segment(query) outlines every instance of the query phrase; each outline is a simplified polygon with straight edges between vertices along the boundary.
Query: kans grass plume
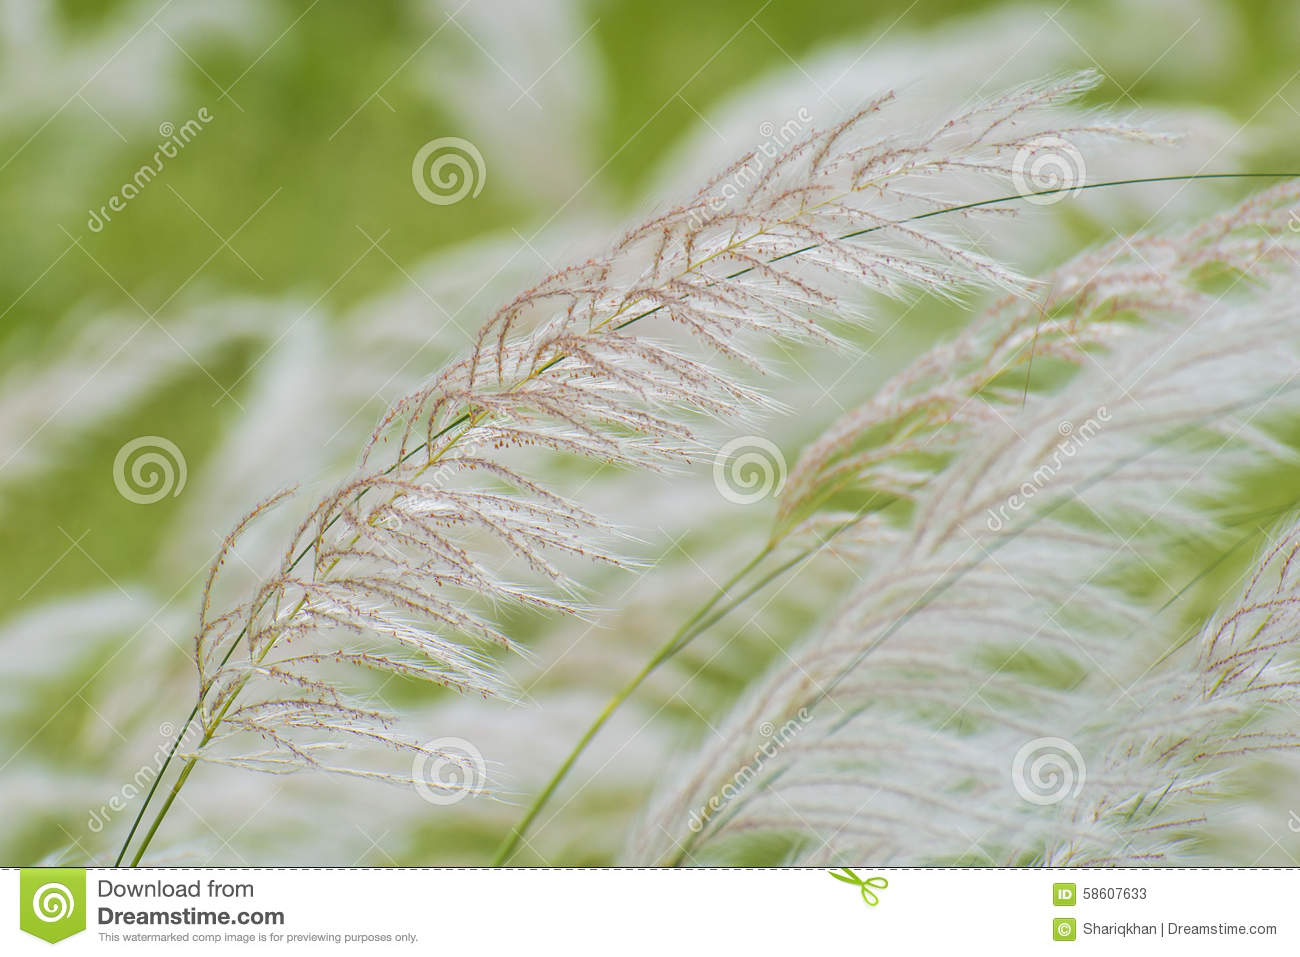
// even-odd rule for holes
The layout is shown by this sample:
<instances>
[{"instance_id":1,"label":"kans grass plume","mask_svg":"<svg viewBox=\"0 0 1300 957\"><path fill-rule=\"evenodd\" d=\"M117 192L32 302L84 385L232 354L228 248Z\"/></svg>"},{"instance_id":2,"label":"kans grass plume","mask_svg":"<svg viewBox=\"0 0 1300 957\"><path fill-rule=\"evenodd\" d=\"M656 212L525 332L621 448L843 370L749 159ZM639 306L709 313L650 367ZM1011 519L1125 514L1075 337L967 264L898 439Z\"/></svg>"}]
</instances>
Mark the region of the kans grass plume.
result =
<instances>
[{"instance_id":1,"label":"kans grass plume","mask_svg":"<svg viewBox=\"0 0 1300 957\"><path fill-rule=\"evenodd\" d=\"M831 620L752 690L662 793L629 850L637 862L964 863L1114 864L1186 859L1206 818L1223 812L1231 775L1261 756L1292 753L1300 741L1286 719L1300 704L1294 673L1294 530L1266 556L1241 600L1231 603L1187 646L1167 608L1143 601L1133 583L1146 579L1173 604L1192 584L1175 576L1189 538L1228 552L1237 479L1259 465L1294 464L1294 452L1274 435L1278 415L1294 417L1300 396L1299 238L1287 226L1300 192L1294 182L1264 193L1185 234L1124 239L1070 263L1051 277L1039 306L1008 300L955 341L923 356L811 446L792 472L780 513L793 538L827 523L850 530L835 543L861 580ZM1042 375L1032 386L1026 376L1033 361Z\"/></svg>"},{"instance_id":2,"label":"kans grass plume","mask_svg":"<svg viewBox=\"0 0 1300 957\"><path fill-rule=\"evenodd\" d=\"M1095 80L1086 74L1014 91L928 123L886 95L831 129L811 133L774 157L751 153L713 179L693 199L634 228L605 254L551 275L496 313L480 330L469 355L396 404L375 430L355 475L309 509L276 570L249 591L224 571L242 534L283 495L260 505L228 537L207 581L195 647L201 744L186 753L185 777L200 758L275 772L310 767L410 784L413 776L400 766L370 767L352 758L357 746L379 745L406 758L462 759L397 726L384 708L349 694L355 668L419 680L487 698L508 695L492 656L517 649L498 613L518 604L563 614L581 614L573 561L620 562L606 527L579 502L528 478L530 456L554 454L588 460L596 468L661 468L709 448L696 433L702 421L774 406L744 381L750 370L762 369L761 342L770 337L837 342L826 322L853 318L851 295L917 289L948 294L970 284L1019 289L1019 276L964 246L926 213L1004 193L1035 144L1145 134L1126 125L1061 109ZM433 783L451 790L477 785Z\"/></svg>"}]
</instances>

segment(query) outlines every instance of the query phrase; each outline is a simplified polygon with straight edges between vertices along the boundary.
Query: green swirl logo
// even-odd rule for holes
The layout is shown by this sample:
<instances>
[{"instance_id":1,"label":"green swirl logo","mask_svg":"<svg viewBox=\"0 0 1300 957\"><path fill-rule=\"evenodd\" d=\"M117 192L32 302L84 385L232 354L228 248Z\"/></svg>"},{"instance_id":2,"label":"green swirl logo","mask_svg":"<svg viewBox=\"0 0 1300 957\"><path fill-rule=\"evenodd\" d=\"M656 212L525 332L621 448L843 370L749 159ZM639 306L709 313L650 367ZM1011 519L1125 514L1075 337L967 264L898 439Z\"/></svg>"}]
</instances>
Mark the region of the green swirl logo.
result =
<instances>
[{"instance_id":1,"label":"green swirl logo","mask_svg":"<svg viewBox=\"0 0 1300 957\"><path fill-rule=\"evenodd\" d=\"M86 926L86 884L85 871L80 869L33 868L20 871L19 927L24 931L47 942L56 943L84 930Z\"/></svg>"}]
</instances>

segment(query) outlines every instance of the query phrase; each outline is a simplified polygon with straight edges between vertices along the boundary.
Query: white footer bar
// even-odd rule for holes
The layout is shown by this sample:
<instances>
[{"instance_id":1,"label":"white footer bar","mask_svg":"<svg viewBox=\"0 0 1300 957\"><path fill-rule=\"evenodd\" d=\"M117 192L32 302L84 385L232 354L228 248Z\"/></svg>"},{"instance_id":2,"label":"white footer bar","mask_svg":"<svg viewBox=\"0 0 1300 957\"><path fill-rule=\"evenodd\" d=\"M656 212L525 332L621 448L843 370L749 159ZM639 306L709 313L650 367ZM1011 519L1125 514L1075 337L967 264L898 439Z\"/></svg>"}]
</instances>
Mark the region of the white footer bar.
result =
<instances>
[{"instance_id":1,"label":"white footer bar","mask_svg":"<svg viewBox=\"0 0 1300 957\"><path fill-rule=\"evenodd\" d=\"M579 870L293 869L5 870L1 876L10 908L0 939L3 954L47 954L52 940L62 953L304 953L339 947L355 952L529 953L666 955L747 952L754 954L865 953L884 946L910 952L1069 954L1062 946L1147 952L1170 947L1184 953L1300 953L1300 869L1128 870L854 869L850 872L818 870Z\"/></svg>"}]
</instances>

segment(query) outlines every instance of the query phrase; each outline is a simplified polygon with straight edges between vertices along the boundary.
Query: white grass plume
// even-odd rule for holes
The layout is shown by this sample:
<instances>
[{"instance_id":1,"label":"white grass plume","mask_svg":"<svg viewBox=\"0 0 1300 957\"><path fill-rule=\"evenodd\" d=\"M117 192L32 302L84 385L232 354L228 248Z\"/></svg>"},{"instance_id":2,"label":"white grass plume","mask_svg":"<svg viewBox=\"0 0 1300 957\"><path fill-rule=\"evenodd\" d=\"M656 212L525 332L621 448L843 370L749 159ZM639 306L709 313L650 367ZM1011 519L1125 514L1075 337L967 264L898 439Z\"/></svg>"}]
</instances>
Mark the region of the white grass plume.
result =
<instances>
[{"instance_id":1,"label":"white grass plume","mask_svg":"<svg viewBox=\"0 0 1300 957\"><path fill-rule=\"evenodd\" d=\"M194 756L268 769L319 767L404 781L403 774L357 769L334 757L348 738L421 754L419 739L394 728L384 710L349 699L336 668L362 667L491 697L506 692L476 643L513 650L514 642L493 620L493 607L521 604L564 613L578 612L565 564L576 558L616 563L598 517L529 478L520 462L529 448L586 459L601 467L659 467L696 449L692 418L732 416L763 404L762 397L720 365L762 367L754 346L761 337L832 339L816 316L849 314L838 295L867 288L893 293L915 286L944 293L968 282L1015 287L1019 277L944 236L937 220L910 221L955 199L982 199L1006 189L1018 151L1037 136L1141 135L1125 127L1090 118L1071 124L1055 108L1094 82L1086 75L1007 93L932 128L907 130L888 115L903 110L884 97L830 130L811 134L759 169L746 156L689 201L628 232L607 254L550 276L503 308L480 331L471 354L395 405L374 432L357 473L309 511L275 573L244 598L221 596L221 565L244 530L270 504L259 506L229 538L207 584L196 648L205 743ZM639 321L653 317L677 329L674 345L644 336ZM253 752L238 745L251 734L264 743Z\"/></svg>"},{"instance_id":2,"label":"white grass plume","mask_svg":"<svg viewBox=\"0 0 1300 957\"><path fill-rule=\"evenodd\" d=\"M1132 257L1088 257L1062 270L1051 288L1071 291L1045 344L1069 356L1079 343L1106 344L1067 386L1019 398L988 387L1008 361L991 332L1032 340L1018 310L996 312L972 337L923 359L848 423L919 421L927 428L956 427L944 465L913 481L884 483L911 496L915 508L894 529L877 523L853 557L863 579L829 624L755 688L663 793L633 841L629 856L640 863L744 858L822 863L1116 863L1178 857L1216 775L1231 766L1234 753L1291 742L1244 727L1259 698L1290 696L1288 679L1253 678L1221 654L1153 666L1176 640L1166 620L1126 591L1127 578L1169 571L1165 560L1189 534L1222 541L1226 529L1210 503L1230 497L1227 479L1240 469L1294 455L1260 426L1259 413L1297 410L1297 238L1284 227L1298 188L1290 183L1186 234L1135 243ZM1023 796L1044 780L1012 780L1011 768L1021 748L1040 739L1064 739L1081 760L1061 797L1041 804ZM856 460L869 499L888 460L853 446L840 426L799 467L839 483L853 474L839 463ZM1228 292L1205 293L1206 265L1234 267ZM1067 422L1079 427L1104 410L1104 422L1063 453ZM776 749L755 732L796 720L797 730ZM789 484L792 497L806 496L820 478ZM990 521L1018 493L1027 503Z\"/></svg>"},{"instance_id":3,"label":"white grass plume","mask_svg":"<svg viewBox=\"0 0 1300 957\"><path fill-rule=\"evenodd\" d=\"M1300 706L1300 657L1297 653L1300 588L1296 558L1300 547L1300 526L1291 525L1271 543L1252 568L1242 595L1224 605L1194 639L1159 661L1106 711L1103 727L1108 740L1096 742L1096 753L1102 756L1094 773L1101 784L1070 810L1070 825L1103 823L1113 835L1108 841L1057 839L1048 844L1042 858L1045 865L1094 866L1194 856L1197 826L1212 822L1218 807L1214 802L1263 772L1260 762L1282 760L1295 769L1300 742L1294 719Z\"/></svg>"},{"instance_id":4,"label":"white grass plume","mask_svg":"<svg viewBox=\"0 0 1300 957\"><path fill-rule=\"evenodd\" d=\"M1048 277L1032 296L1007 297L979 318L951 342L932 348L884 384L869 401L845 414L802 452L782 495L777 525L789 525L820 511L819 524L835 520L823 503L850 490L883 507L893 497L910 498L931 483L945 456L968 441L970 427L1008 415L1023 401L1035 360L1042 366L1054 360L1077 368L1097 364L1103 352L1132 335L1135 323L1182 322L1214 307L1219 295L1202 283L1217 276L1253 282L1252 275L1272 268L1293 266L1297 243L1287 241L1290 218L1300 199L1300 187L1290 182L1255 195L1235 208L1181 234L1122 237L1078 257Z\"/></svg>"}]
</instances>

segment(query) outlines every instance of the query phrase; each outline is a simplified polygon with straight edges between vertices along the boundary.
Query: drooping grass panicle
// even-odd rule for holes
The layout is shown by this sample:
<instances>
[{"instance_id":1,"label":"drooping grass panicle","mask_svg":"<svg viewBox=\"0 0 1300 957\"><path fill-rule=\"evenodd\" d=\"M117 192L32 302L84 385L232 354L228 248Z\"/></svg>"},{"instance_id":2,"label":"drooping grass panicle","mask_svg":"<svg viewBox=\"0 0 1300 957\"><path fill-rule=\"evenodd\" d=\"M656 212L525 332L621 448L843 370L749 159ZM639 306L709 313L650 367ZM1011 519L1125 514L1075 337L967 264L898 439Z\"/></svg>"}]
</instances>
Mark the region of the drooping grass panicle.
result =
<instances>
[{"instance_id":1,"label":"drooping grass panicle","mask_svg":"<svg viewBox=\"0 0 1300 957\"><path fill-rule=\"evenodd\" d=\"M1096 773L1104 785L1074 811L1076 818L1109 823L1112 841L1053 839L1043 854L1044 863L1063 866L1101 866L1163 859L1180 852L1194 853L1194 848L1180 846L1217 808L1211 799L1228 793L1263 760L1293 757L1300 749L1293 718L1300 705L1300 656L1296 652L1300 592L1295 559L1300 547L1300 529L1292 525L1271 542L1248 572L1248 582L1239 596L1219 609L1194 638L1159 659L1114 702L1098 734L1097 753L1103 755Z\"/></svg>"},{"instance_id":2,"label":"drooping grass panicle","mask_svg":"<svg viewBox=\"0 0 1300 957\"><path fill-rule=\"evenodd\" d=\"M355 475L309 510L276 572L250 592L215 573L206 592L197 652L202 686L197 712L203 733L136 855L137 860L199 758L275 770L309 766L411 781L410 774L347 764L348 742L377 744L400 753L441 757L376 703L355 697L357 665L490 696L502 693L492 665L473 645L484 641L510 650L515 644L493 621L495 607L521 603L576 614L567 564L577 558L618 562L603 525L583 507L528 477L529 449L589 459L598 467L656 467L702 448L692 426L701 417L733 417L763 401L739 376L745 367L763 368L759 342L772 337L834 341L823 320L855 315L842 295L916 288L944 294L970 283L1018 288L1016 273L980 255L925 214L1003 193L1040 137L1145 136L1122 123L1074 118L1061 108L1096 80L1082 75L1010 92L933 123L919 120L884 96L829 130L811 133L774 154L746 156L688 201L631 230L605 254L551 275L499 311L479 331L470 355L394 405L375 429ZM667 337L653 340L636 323L653 316ZM222 552L237 554L233 537Z\"/></svg>"},{"instance_id":3,"label":"drooping grass panicle","mask_svg":"<svg viewBox=\"0 0 1300 957\"><path fill-rule=\"evenodd\" d=\"M1262 427L1260 411L1296 408L1296 239L1278 213L1296 198L1291 183L1181 236L1133 244L1136 258L1089 258L1074 288L1106 291L1079 301L1114 328L1086 332L1078 305L1062 302L1059 322L1106 351L1104 364L1086 361L1069 386L999 396L982 386L1006 364L998 350L968 346L940 350L904 373L892 394L905 394L917 370L973 363L965 397L922 387L942 411L935 429L957 427L945 467L910 488L914 509L887 538L873 532L871 551L855 553L861 581L828 624L746 696L654 806L629 853L638 861L713 859L739 841L764 837L800 861L989 862L1074 861L1110 855L1137 861L1174 853L1190 820L1183 801L1204 793L1218 753L1248 745L1228 719L1212 726L1226 747L1173 749L1162 764L1150 753L1112 751L1148 715L1171 714L1167 733L1207 734L1167 691L1134 707L1154 663L1175 639L1170 621L1125 588L1138 575L1176 593L1161 553L1173 554L1191 539L1221 541L1225 519L1206 504L1231 498L1230 477L1263 461L1290 461L1293 453ZM1038 757L1021 749L1060 744L1071 774L1065 792L1041 801ZM761 727L792 727L778 747L755 732ZM863 422L887 421L892 406L882 402ZM1200 266L1227 267L1216 289ZM863 451L868 481L878 464ZM986 407L955 416L963 402Z\"/></svg>"},{"instance_id":4,"label":"drooping grass panicle","mask_svg":"<svg viewBox=\"0 0 1300 957\"><path fill-rule=\"evenodd\" d=\"M1054 360L1075 367L1096 363L1103 350L1131 334L1135 323L1158 323L1174 309L1178 320L1208 310L1218 297L1213 282L1254 282L1253 273L1293 265L1297 243L1285 241L1290 218L1300 199L1300 185L1289 181L1253 196L1229 211L1183 232L1121 237L1074 259L1045 278L1034 295L1004 298L949 343L931 349L885 383L867 402L847 412L800 454L781 496L778 526L798 522L844 491L875 496L881 505L896 497L911 497L932 479L936 469L978 422L1003 416L1022 403L1028 389L1040 387L1031 378L1035 360L1045 367ZM823 514L815 525L834 521Z\"/></svg>"}]
</instances>

